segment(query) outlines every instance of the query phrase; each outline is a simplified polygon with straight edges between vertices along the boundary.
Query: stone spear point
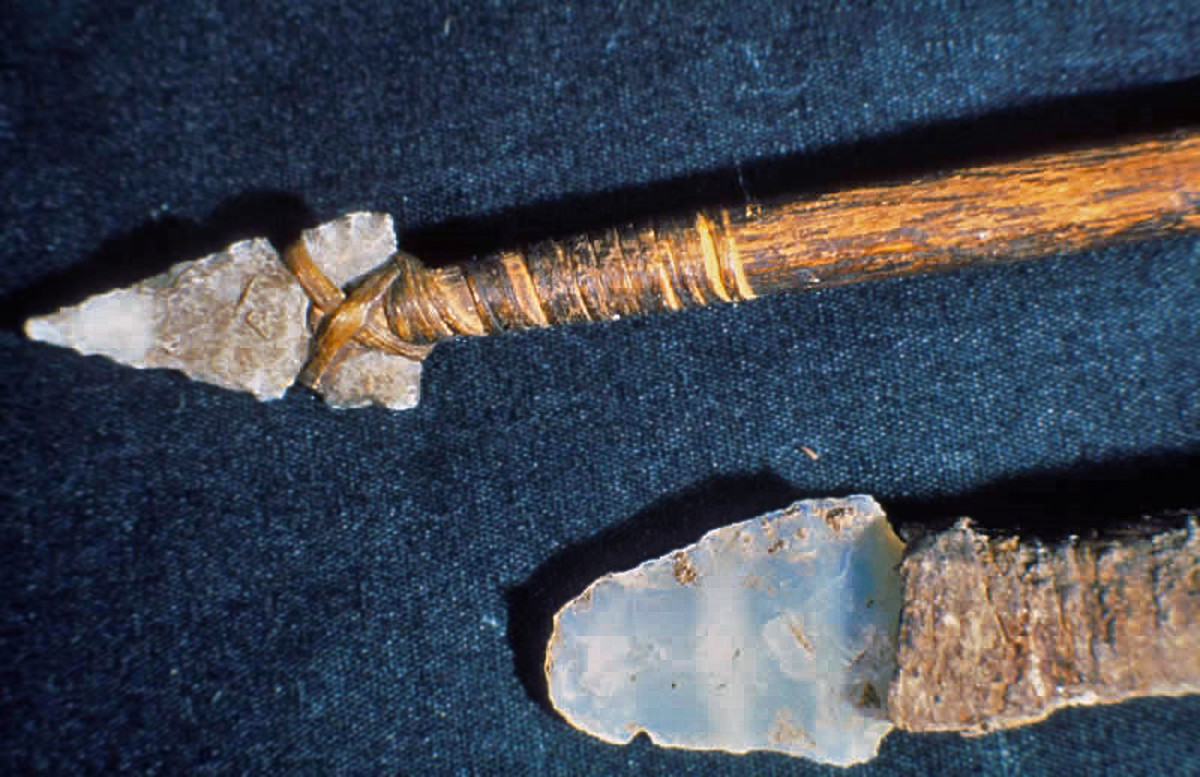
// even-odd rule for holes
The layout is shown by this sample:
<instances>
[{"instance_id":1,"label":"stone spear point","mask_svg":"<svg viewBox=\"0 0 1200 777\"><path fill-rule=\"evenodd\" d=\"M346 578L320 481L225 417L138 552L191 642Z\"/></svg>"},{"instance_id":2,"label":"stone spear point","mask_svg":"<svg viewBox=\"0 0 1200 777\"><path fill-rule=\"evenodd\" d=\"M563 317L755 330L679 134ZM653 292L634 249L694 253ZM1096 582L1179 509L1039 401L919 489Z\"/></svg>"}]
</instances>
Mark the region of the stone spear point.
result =
<instances>
[{"instance_id":1,"label":"stone spear point","mask_svg":"<svg viewBox=\"0 0 1200 777\"><path fill-rule=\"evenodd\" d=\"M970 735L1036 722L1064 706L1119 702L1136 696L1200 693L1200 531L1193 516L1186 528L1128 542L1070 541L1057 547L983 535L966 520L906 549L873 499L858 497L800 502L777 512L712 531L692 545L594 583L556 614L544 664L551 702L570 725L609 743L624 744L643 731L660 746L745 752L768 749L845 767L870 760L889 730L955 731Z\"/></svg>"},{"instance_id":2,"label":"stone spear point","mask_svg":"<svg viewBox=\"0 0 1200 777\"><path fill-rule=\"evenodd\" d=\"M1200 132L1180 132L942 172L911 180L728 206L718 205L690 213L653 215L640 223L617 224L575 236L513 247L432 268L397 248L390 216L356 213L307 232L279 256L265 240L246 241L137 285L28 323L29 337L111 357L136 367L169 367L220 386L248 391L263 399L279 397L293 381L313 387L337 408L379 403L395 410L414 406L419 398L420 361L442 340L749 300L769 294L1094 249L1111 243L1200 230Z\"/></svg>"},{"instance_id":3,"label":"stone spear point","mask_svg":"<svg viewBox=\"0 0 1200 777\"><path fill-rule=\"evenodd\" d=\"M314 342L309 313L310 300L301 284L266 238L237 242L219 253L172 266L167 272L130 287L92 297L81 304L26 322L25 332L32 339L69 347L86 354L99 354L135 368L166 368L179 370L192 379L250 393L262 401L281 398L307 363ZM347 408L375 404L398 410L418 404L421 361L375 349L352 345L323 377L318 390L333 408ZM330 283L342 288L388 261L397 249L392 217L378 213L354 213L304 232L299 243Z\"/></svg>"}]
</instances>

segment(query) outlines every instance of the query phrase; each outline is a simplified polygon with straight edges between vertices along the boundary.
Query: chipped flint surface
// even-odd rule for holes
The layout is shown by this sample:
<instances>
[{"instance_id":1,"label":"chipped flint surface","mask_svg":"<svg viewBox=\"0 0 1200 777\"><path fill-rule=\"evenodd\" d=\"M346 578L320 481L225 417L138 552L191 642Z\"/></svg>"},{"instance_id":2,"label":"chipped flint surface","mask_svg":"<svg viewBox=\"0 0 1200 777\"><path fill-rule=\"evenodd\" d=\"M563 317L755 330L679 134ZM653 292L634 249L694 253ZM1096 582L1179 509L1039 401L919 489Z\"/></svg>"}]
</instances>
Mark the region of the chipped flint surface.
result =
<instances>
[{"instance_id":1,"label":"chipped flint surface","mask_svg":"<svg viewBox=\"0 0 1200 777\"><path fill-rule=\"evenodd\" d=\"M305 361L309 337L304 315L309 300L266 239L237 242L224 250L195 261L176 264L165 273L126 288L95 296L76 306L26 322L25 332L33 339L73 348L85 354L99 354L136 368L176 368L192 379L247 392L263 400L282 397Z\"/></svg>"},{"instance_id":2,"label":"chipped flint surface","mask_svg":"<svg viewBox=\"0 0 1200 777\"><path fill-rule=\"evenodd\" d=\"M340 410L377 404L395 410L410 409L418 404L422 362L351 344L322 378L317 389L329 405ZM343 287L386 262L397 249L392 217L388 214L363 212L350 214L303 233L302 238L315 263L336 286Z\"/></svg>"},{"instance_id":3,"label":"chipped flint surface","mask_svg":"<svg viewBox=\"0 0 1200 777\"><path fill-rule=\"evenodd\" d=\"M867 496L799 502L784 510L712 531L692 545L626 572L603 576L557 614L545 660L551 703L574 727L610 743L627 743L641 730L663 746L730 751L773 750L844 766L871 759L891 726L882 707L895 666L895 642L902 590L897 570L903 548L878 505Z\"/></svg>"},{"instance_id":4,"label":"chipped flint surface","mask_svg":"<svg viewBox=\"0 0 1200 777\"><path fill-rule=\"evenodd\" d=\"M313 259L333 284L341 288L359 279L385 262L397 249L393 219L389 214L374 212L356 212L341 217L304 232L302 238Z\"/></svg>"},{"instance_id":5,"label":"chipped flint surface","mask_svg":"<svg viewBox=\"0 0 1200 777\"><path fill-rule=\"evenodd\" d=\"M79 305L26 322L25 333L32 339L73 348L84 354L99 354L133 367L178 369L192 379L250 393L262 401L282 397L304 364L312 341L307 322L308 298L266 239L237 242L220 252L172 267L165 273L132 286L92 297ZM414 407L419 400L420 362L354 346L323 379L320 389L331 407L346 408L377 404L396 410ZM343 286L386 261L396 248L392 218L382 213L353 213L305 232L303 238L317 266L337 285Z\"/></svg>"}]
</instances>

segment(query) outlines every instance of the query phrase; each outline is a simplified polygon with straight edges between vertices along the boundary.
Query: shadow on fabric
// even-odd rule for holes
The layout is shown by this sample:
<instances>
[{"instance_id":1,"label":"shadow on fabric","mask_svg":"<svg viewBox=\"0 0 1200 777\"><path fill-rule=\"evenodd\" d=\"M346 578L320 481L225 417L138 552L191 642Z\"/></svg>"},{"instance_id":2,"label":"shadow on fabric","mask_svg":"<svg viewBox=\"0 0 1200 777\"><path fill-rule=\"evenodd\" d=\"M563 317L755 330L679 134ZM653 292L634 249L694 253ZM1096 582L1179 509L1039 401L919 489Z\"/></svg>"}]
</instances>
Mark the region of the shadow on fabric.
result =
<instances>
[{"instance_id":1,"label":"shadow on fabric","mask_svg":"<svg viewBox=\"0 0 1200 777\"><path fill-rule=\"evenodd\" d=\"M460 219L404 233L404 247L429 265L436 266L497 249L639 221L649 215L725 205L742 206L749 200L762 201L773 197L909 179L951 169L1107 142L1138 135L1158 134L1200 124L1200 77L1150 87L1093 93L1033 102L1011 109L922 126L897 133L819 149L807 154L749 160L713 171L633 188L540 202L478 218Z\"/></svg>"},{"instance_id":2,"label":"shadow on fabric","mask_svg":"<svg viewBox=\"0 0 1200 777\"><path fill-rule=\"evenodd\" d=\"M76 304L91 296L135 283L163 272L178 262L193 260L218 251L237 241L257 237L267 237L278 250L294 241L302 231L317 224L315 216L301 198L293 194L271 191L253 191L230 198L201 223L167 214L150 220L134 229L107 239L87 258L67 270L50 276L0 302L0 329L19 332L27 318L50 313L62 307Z\"/></svg>"}]
</instances>

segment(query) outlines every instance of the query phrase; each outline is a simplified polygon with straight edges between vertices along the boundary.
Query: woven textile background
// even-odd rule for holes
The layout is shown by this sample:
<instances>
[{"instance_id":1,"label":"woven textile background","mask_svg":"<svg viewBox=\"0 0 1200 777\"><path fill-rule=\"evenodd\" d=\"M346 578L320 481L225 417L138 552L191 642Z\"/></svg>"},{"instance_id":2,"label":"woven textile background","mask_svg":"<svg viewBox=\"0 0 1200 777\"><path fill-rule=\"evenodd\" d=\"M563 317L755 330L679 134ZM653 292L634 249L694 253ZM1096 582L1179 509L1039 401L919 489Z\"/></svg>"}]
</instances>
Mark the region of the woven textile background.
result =
<instances>
[{"instance_id":1,"label":"woven textile background","mask_svg":"<svg viewBox=\"0 0 1200 777\"><path fill-rule=\"evenodd\" d=\"M0 472L0 772L8 774L835 774L841 771L771 754L737 756L606 745L576 732L546 709L539 671L551 613L594 578L695 539L707 529L811 496L872 493L902 522L937 523L961 514L1051 537L1159 510L1200 504L1200 239L1180 238L928 278L821 291L672 316L441 344L429 360L417 410L333 412L302 388L273 403L25 341L21 320L254 234L284 240L301 228L359 208L394 213L407 248L430 260L714 200L737 202L789 188L811 190L1200 122L1200 5L1189 0L1085 2L596 2L172 2L7 0L0 15L0 439L7 454ZM892 734L862 774L1179 774L1200 772L1200 697L1064 711L1037 726L978 738Z\"/></svg>"}]
</instances>

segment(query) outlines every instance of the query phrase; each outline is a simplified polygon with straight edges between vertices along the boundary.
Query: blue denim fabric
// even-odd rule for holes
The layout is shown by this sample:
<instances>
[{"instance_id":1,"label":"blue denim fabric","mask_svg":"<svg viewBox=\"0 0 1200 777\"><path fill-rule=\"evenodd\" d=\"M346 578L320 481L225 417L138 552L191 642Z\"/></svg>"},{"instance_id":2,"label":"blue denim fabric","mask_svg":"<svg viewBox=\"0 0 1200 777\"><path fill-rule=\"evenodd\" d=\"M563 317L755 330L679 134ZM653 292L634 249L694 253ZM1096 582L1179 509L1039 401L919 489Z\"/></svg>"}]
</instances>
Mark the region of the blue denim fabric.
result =
<instances>
[{"instance_id":1,"label":"blue denim fabric","mask_svg":"<svg viewBox=\"0 0 1200 777\"><path fill-rule=\"evenodd\" d=\"M546 710L539 666L550 613L594 578L694 539L706 529L810 496L871 492L904 523L933 524L961 514L1042 534L1080 533L1149 511L1200 504L1200 238L1154 241L1043 261L768 299L728 308L440 345L429 360L419 409L334 413L301 388L275 404L26 342L16 330L21 318L256 233L282 239L304 225L364 207L395 213L407 246L429 259L698 202L833 185L1187 123L1200 119L1200 3L1112 1L1059 6L1037 2L777 3L286 3L76 1L50 4L17 1L0 13L0 213L0 378L2 627L0 631L0 771L11 774L835 774L835 770L770 754L739 756L605 745L576 732ZM1036 726L979 738L893 734L863 774L1177 774L1200 773L1200 697L1065 711Z\"/></svg>"}]
</instances>

